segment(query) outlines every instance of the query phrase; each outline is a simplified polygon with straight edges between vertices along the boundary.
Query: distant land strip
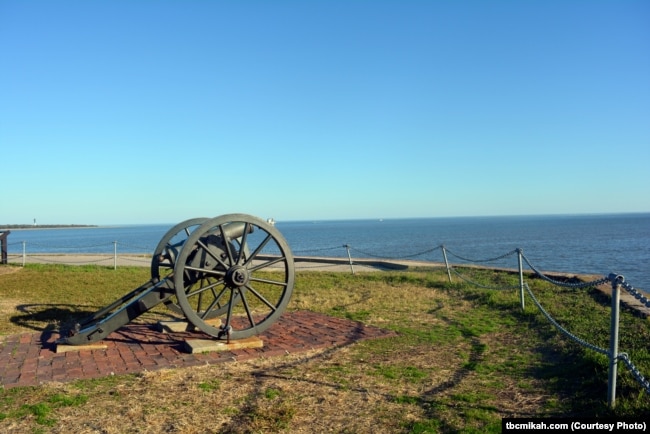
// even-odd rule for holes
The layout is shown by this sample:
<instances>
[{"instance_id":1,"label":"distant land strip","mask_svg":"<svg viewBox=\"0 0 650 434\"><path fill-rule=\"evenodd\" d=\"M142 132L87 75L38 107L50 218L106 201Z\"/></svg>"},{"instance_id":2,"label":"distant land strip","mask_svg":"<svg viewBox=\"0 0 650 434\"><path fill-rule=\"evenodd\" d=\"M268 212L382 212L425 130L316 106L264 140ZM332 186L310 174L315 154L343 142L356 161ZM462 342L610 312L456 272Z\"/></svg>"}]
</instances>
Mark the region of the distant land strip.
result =
<instances>
[{"instance_id":1,"label":"distant land strip","mask_svg":"<svg viewBox=\"0 0 650 434\"><path fill-rule=\"evenodd\" d=\"M39 224L35 225L31 224L12 224L10 225L0 225L0 231L4 230L15 229L46 229L69 228L78 228L99 227L96 225L88 225L70 224L66 225L58 224Z\"/></svg>"}]
</instances>

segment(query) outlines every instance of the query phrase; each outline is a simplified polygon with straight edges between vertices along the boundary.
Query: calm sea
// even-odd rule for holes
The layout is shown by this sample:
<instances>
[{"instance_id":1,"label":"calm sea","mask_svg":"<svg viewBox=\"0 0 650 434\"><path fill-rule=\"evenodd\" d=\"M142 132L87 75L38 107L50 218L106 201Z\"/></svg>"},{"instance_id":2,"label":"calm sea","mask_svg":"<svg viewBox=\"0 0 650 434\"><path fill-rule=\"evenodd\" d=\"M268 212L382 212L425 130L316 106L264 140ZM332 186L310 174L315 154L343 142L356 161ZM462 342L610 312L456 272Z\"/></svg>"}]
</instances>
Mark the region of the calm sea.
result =
<instances>
[{"instance_id":1,"label":"calm sea","mask_svg":"<svg viewBox=\"0 0 650 434\"><path fill-rule=\"evenodd\" d=\"M650 286L650 213L634 214L549 216L438 218L331 221L299 221L277 222L276 226L287 240L295 255L347 257L346 244L353 258L376 257L397 259L402 258L443 262L442 251L436 247L444 244L451 263L465 263L456 256L474 260L492 259L519 248L536 268L542 270L605 275L612 272L624 275L627 281L636 288L648 290ZM12 230L8 240L9 255L21 254L24 246L28 255L38 253L112 253L116 241L118 253L151 253L160 239L173 224L64 229ZM501 260L484 263L489 266L517 268L517 255L511 255Z\"/></svg>"}]
</instances>

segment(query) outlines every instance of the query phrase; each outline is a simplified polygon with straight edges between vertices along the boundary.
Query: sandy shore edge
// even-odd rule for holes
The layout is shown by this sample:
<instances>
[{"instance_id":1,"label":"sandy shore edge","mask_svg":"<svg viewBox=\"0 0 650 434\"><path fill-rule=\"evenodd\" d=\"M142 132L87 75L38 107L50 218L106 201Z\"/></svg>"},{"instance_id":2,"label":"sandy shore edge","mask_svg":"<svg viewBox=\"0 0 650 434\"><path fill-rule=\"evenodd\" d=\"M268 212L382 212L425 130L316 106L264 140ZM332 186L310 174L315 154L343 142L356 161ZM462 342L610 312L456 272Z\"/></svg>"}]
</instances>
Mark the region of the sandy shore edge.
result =
<instances>
[{"instance_id":1,"label":"sandy shore edge","mask_svg":"<svg viewBox=\"0 0 650 434\"><path fill-rule=\"evenodd\" d=\"M305 271L347 272L352 273L364 272L395 271L422 268L443 268L445 264L440 262L405 260L379 259L367 259L353 258L351 264L348 258L328 257L311 257L295 256L294 263L296 272ZM23 263L28 264L40 263L44 264L93 265L114 267L127 266L134 266L151 267L151 254L121 254L116 256L104 254L44 254L20 255L8 255L8 266L0 266L0 274L20 267ZM626 291L621 289L621 303L643 317L650 319L650 309ZM557 272L542 270L549 277L561 280L575 278L585 282L601 279L603 275L592 275ZM608 284L597 287L599 291L611 298L613 288ZM509 269L475 266L463 264L462 267L493 268L516 273L517 269ZM533 273L529 270L525 270L526 276Z\"/></svg>"}]
</instances>

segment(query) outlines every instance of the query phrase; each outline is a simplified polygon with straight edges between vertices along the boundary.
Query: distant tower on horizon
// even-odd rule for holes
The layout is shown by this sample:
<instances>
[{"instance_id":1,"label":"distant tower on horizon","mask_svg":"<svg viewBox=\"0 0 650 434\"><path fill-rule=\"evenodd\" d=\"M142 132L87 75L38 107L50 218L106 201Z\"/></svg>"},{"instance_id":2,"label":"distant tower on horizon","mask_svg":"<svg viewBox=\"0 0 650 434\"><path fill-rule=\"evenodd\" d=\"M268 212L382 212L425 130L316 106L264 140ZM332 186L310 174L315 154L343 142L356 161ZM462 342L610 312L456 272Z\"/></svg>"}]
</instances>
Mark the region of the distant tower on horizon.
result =
<instances>
[{"instance_id":1,"label":"distant tower on horizon","mask_svg":"<svg viewBox=\"0 0 650 434\"><path fill-rule=\"evenodd\" d=\"M36 218L34 218L34 222L33 225L36 226Z\"/></svg>"}]
</instances>

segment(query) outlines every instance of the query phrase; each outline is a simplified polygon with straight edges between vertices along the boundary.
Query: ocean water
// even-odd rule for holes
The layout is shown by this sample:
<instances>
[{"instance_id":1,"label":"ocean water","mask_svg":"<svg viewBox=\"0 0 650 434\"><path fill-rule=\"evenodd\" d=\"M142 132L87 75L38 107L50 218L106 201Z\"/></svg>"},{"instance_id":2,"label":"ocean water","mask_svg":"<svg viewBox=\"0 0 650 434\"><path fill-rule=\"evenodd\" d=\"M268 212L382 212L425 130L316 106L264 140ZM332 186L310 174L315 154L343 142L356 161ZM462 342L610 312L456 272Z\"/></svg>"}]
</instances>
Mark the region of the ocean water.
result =
<instances>
[{"instance_id":1,"label":"ocean water","mask_svg":"<svg viewBox=\"0 0 650 434\"><path fill-rule=\"evenodd\" d=\"M279 221L275 226L287 240L295 255L347 257L347 245L353 258L376 257L390 259L410 259L443 262L440 245L444 245L451 263L465 263L465 259L480 261L498 257L519 248L538 270L605 275L611 272L623 275L628 283L639 289L650 290L650 213L633 214L542 216L478 217L322 221ZM8 255L22 254L23 246L27 254L48 253L102 253L111 254L116 246L118 253L151 253L160 239L174 223L166 225L142 225L88 228L12 230L8 238ZM480 262L484 265L517 268L517 255L511 255L497 261Z\"/></svg>"}]
</instances>

